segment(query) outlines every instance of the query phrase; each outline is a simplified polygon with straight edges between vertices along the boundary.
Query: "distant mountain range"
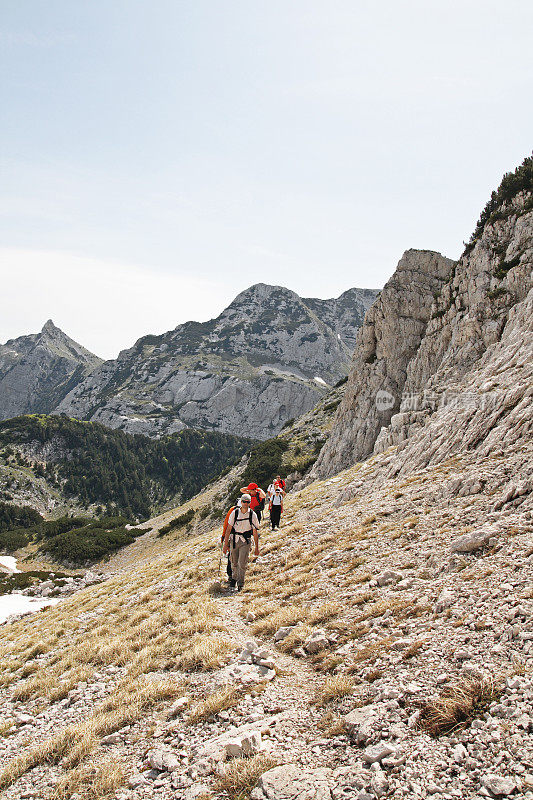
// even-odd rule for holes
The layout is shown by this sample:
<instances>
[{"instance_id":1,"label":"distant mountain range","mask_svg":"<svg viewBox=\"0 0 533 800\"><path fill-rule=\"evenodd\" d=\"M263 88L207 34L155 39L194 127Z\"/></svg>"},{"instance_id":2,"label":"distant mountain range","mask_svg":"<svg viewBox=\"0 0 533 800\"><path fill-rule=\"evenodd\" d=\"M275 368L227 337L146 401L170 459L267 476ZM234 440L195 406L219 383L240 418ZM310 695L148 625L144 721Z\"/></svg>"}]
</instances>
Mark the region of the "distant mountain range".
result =
<instances>
[{"instance_id":1,"label":"distant mountain range","mask_svg":"<svg viewBox=\"0 0 533 800\"><path fill-rule=\"evenodd\" d=\"M164 334L144 336L115 359L104 362L65 335L49 321L40 333L17 338L0 347L0 420L26 413L64 413L77 419L97 421L111 428L157 437L192 427L264 439L276 434L288 420L310 410L331 385L347 375L357 332L378 291L354 288L333 299L302 298L284 287L257 284L242 292L217 318L204 323L189 321Z\"/></svg>"}]
</instances>

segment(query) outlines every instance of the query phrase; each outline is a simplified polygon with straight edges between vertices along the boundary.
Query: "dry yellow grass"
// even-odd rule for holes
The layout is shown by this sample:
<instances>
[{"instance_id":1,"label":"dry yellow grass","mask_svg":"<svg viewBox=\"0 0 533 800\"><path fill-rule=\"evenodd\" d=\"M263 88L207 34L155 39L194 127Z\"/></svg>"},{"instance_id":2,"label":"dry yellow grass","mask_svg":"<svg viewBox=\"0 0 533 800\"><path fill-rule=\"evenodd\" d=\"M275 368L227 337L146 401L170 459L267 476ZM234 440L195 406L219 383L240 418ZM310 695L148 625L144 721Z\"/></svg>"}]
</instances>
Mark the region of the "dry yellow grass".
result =
<instances>
[{"instance_id":1,"label":"dry yellow grass","mask_svg":"<svg viewBox=\"0 0 533 800\"><path fill-rule=\"evenodd\" d=\"M202 721L214 716L221 711L235 706L241 698L240 693L233 687L223 687L218 690L194 706L187 718L188 724L196 724L197 722Z\"/></svg>"},{"instance_id":2,"label":"dry yellow grass","mask_svg":"<svg viewBox=\"0 0 533 800\"><path fill-rule=\"evenodd\" d=\"M93 714L87 721L66 728L47 741L27 750L9 762L0 775L0 790L12 785L21 775L39 764L61 762L68 769L76 767L97 747L100 738L138 720L141 715L162 700L171 699L182 693L182 688L174 682L155 682L133 683L125 681L112 696L98 706Z\"/></svg>"},{"instance_id":3,"label":"dry yellow grass","mask_svg":"<svg viewBox=\"0 0 533 800\"><path fill-rule=\"evenodd\" d=\"M418 640L412 644L403 652L402 656L402 660L407 660L417 655L420 650L424 647L425 643L423 640Z\"/></svg>"},{"instance_id":4,"label":"dry yellow grass","mask_svg":"<svg viewBox=\"0 0 533 800\"><path fill-rule=\"evenodd\" d=\"M304 624L298 624L285 638L278 643L278 648L284 652L291 652L297 648L302 646L305 641L312 633L312 628Z\"/></svg>"},{"instance_id":5,"label":"dry yellow grass","mask_svg":"<svg viewBox=\"0 0 533 800\"><path fill-rule=\"evenodd\" d=\"M234 759L228 763L224 770L222 775L218 778L216 785L216 790L220 792L225 792L227 796L231 800L245 800L263 773L276 766L277 762L271 756L261 754L250 758L240 758Z\"/></svg>"},{"instance_id":6,"label":"dry yellow grass","mask_svg":"<svg viewBox=\"0 0 533 800\"><path fill-rule=\"evenodd\" d=\"M40 764L49 763L58 763L67 751L70 744L70 737L68 731L64 731L51 739L24 752L17 756L9 762L0 774L0 791L6 789L18 780L25 773Z\"/></svg>"},{"instance_id":7,"label":"dry yellow grass","mask_svg":"<svg viewBox=\"0 0 533 800\"><path fill-rule=\"evenodd\" d=\"M272 611L256 622L252 627L253 633L257 635L266 635L274 633L281 627L295 624L306 616L305 611L301 606L287 606L276 611Z\"/></svg>"},{"instance_id":8,"label":"dry yellow grass","mask_svg":"<svg viewBox=\"0 0 533 800\"><path fill-rule=\"evenodd\" d=\"M393 641L393 637L386 637L370 644L362 648L352 655L354 663L352 667L348 668L348 672L360 671L357 665L364 661L374 661L383 655L390 647Z\"/></svg>"},{"instance_id":9,"label":"dry yellow grass","mask_svg":"<svg viewBox=\"0 0 533 800\"><path fill-rule=\"evenodd\" d=\"M490 704L502 693L493 680L485 680L483 681L465 681L446 688L439 697L427 702L422 706L419 721L419 727L434 737L469 725L474 718L485 711Z\"/></svg>"},{"instance_id":10,"label":"dry yellow grass","mask_svg":"<svg viewBox=\"0 0 533 800\"><path fill-rule=\"evenodd\" d=\"M0 739L10 734L14 729L14 725L13 721L9 720L2 720L0 723Z\"/></svg>"},{"instance_id":11,"label":"dry yellow grass","mask_svg":"<svg viewBox=\"0 0 533 800\"><path fill-rule=\"evenodd\" d=\"M50 797L50 800L69 800L75 794L82 800L101 800L113 796L116 792L125 782L125 773L121 764L117 762L116 757L110 757L94 765L85 765L71 771L59 781Z\"/></svg>"},{"instance_id":12,"label":"dry yellow grass","mask_svg":"<svg viewBox=\"0 0 533 800\"><path fill-rule=\"evenodd\" d=\"M320 705L325 705L330 702L353 693L354 687L354 683L353 679L345 675L336 675L327 679L324 685L321 689L318 701L316 702Z\"/></svg>"},{"instance_id":13,"label":"dry yellow grass","mask_svg":"<svg viewBox=\"0 0 533 800\"><path fill-rule=\"evenodd\" d=\"M307 617L308 624L315 625L323 623L330 619L339 615L341 611L341 607L337 602L325 601L318 607L310 611Z\"/></svg>"},{"instance_id":14,"label":"dry yellow grass","mask_svg":"<svg viewBox=\"0 0 533 800\"><path fill-rule=\"evenodd\" d=\"M318 721L317 726L327 738L343 735L346 731L345 724L343 720L331 711L327 711Z\"/></svg>"}]
</instances>

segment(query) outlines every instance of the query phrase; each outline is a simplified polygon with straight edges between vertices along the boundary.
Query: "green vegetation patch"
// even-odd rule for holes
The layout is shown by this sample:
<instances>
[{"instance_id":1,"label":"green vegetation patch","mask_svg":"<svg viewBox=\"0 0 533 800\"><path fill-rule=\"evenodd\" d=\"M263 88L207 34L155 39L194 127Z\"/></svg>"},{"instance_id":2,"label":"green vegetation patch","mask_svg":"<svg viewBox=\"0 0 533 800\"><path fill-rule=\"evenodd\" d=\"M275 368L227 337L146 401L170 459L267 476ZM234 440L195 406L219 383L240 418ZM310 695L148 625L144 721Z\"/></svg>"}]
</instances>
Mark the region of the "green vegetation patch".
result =
<instances>
[{"instance_id":1,"label":"green vegetation patch","mask_svg":"<svg viewBox=\"0 0 533 800\"><path fill-rule=\"evenodd\" d=\"M507 273L513 268L519 264L520 260L520 256L516 256L516 257L508 261L502 260L494 272L495 277L501 280L506 277Z\"/></svg>"},{"instance_id":2,"label":"green vegetation patch","mask_svg":"<svg viewBox=\"0 0 533 800\"><path fill-rule=\"evenodd\" d=\"M172 520L166 525L161 528L158 535L162 536L178 528L189 524L192 520L196 512L194 508L191 508L185 512Z\"/></svg>"},{"instance_id":3,"label":"green vegetation patch","mask_svg":"<svg viewBox=\"0 0 533 800\"><path fill-rule=\"evenodd\" d=\"M508 293L506 289L499 287L497 289L491 290L487 292L487 295L490 300L495 300L503 296Z\"/></svg>"},{"instance_id":4,"label":"green vegetation patch","mask_svg":"<svg viewBox=\"0 0 533 800\"><path fill-rule=\"evenodd\" d=\"M123 525L123 517L111 518L107 517L82 527L63 532L44 541L40 549L59 562L70 563L79 565L98 560L133 542L137 536L141 535L144 531L137 529L126 529Z\"/></svg>"},{"instance_id":5,"label":"green vegetation patch","mask_svg":"<svg viewBox=\"0 0 533 800\"><path fill-rule=\"evenodd\" d=\"M0 552L5 552L12 553L28 544L30 540L27 534L27 529L19 528L7 531L0 532Z\"/></svg>"},{"instance_id":6,"label":"green vegetation patch","mask_svg":"<svg viewBox=\"0 0 533 800\"><path fill-rule=\"evenodd\" d=\"M342 398L339 398L324 405L323 410L324 412L333 411L337 409L341 402Z\"/></svg>"},{"instance_id":7,"label":"green vegetation patch","mask_svg":"<svg viewBox=\"0 0 533 800\"><path fill-rule=\"evenodd\" d=\"M475 229L465 249L465 253L470 252L481 237L486 225L507 216L502 207L505 203L509 203L520 192L533 192L533 156L525 158L522 164L513 171L505 174L497 190L492 192L491 197L485 206L476 225ZM526 203L526 210L533 208L533 204L530 197L530 202Z\"/></svg>"},{"instance_id":8,"label":"green vegetation patch","mask_svg":"<svg viewBox=\"0 0 533 800\"><path fill-rule=\"evenodd\" d=\"M43 521L43 517L39 513L29 506L20 506L12 503L0 502L0 532L17 528L30 528Z\"/></svg>"},{"instance_id":9,"label":"green vegetation patch","mask_svg":"<svg viewBox=\"0 0 533 800\"><path fill-rule=\"evenodd\" d=\"M27 415L0 422L0 445L5 445L4 456L15 459L17 454L9 456L18 445L60 440L66 452L65 457L48 461L45 466L38 464L33 469L43 475L51 485L87 506L92 503L102 504L129 517L147 518L167 500L179 493L183 502L192 497L229 465L235 464L250 447L251 440L225 434L189 429L158 440L106 428L98 423L84 422L63 417L42 415ZM19 519L8 520L9 527L26 525ZM27 524L33 524L38 520L31 518Z\"/></svg>"},{"instance_id":10,"label":"green vegetation patch","mask_svg":"<svg viewBox=\"0 0 533 800\"><path fill-rule=\"evenodd\" d=\"M62 585L68 574L61 572L52 572L40 570L33 570L13 574L0 577L0 595L23 590L47 580L52 580L56 586Z\"/></svg>"}]
</instances>

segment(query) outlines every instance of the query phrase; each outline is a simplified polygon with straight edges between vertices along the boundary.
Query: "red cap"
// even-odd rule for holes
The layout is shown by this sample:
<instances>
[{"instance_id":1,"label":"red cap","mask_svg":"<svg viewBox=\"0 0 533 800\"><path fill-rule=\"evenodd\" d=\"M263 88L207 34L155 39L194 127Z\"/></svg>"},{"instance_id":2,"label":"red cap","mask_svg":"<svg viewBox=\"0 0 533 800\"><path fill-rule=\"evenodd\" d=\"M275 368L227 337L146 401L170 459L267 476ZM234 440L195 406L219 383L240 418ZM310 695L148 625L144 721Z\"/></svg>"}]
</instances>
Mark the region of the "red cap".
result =
<instances>
[{"instance_id":1,"label":"red cap","mask_svg":"<svg viewBox=\"0 0 533 800\"><path fill-rule=\"evenodd\" d=\"M256 490L258 487L259 486L255 483L250 483L247 488L250 491Z\"/></svg>"}]
</instances>

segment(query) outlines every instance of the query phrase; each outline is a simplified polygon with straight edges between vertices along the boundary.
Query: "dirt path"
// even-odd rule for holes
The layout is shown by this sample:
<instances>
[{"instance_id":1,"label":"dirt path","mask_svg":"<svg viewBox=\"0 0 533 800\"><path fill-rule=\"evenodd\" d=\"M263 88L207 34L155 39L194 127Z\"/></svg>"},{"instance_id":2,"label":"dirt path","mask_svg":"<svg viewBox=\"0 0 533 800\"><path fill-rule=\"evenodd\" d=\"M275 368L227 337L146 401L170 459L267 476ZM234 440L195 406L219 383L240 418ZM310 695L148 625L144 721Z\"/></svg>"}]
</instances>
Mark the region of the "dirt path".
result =
<instances>
[{"instance_id":1,"label":"dirt path","mask_svg":"<svg viewBox=\"0 0 533 800\"><path fill-rule=\"evenodd\" d=\"M315 743L322 735L317 725L323 711L314 704L319 694L324 678L316 673L307 663L289 654L279 651L274 645L272 638L264 639L253 635L244 619L246 599L235 594L222 596L217 599L221 615L226 623L231 636L241 651L251 639L271 652L276 665L276 676L266 687L258 700L270 713L281 713L285 718L284 722L277 726L275 737L278 741L273 751L286 762L296 761L302 764L312 764L312 759L317 757L310 752L310 745Z\"/></svg>"}]
</instances>

